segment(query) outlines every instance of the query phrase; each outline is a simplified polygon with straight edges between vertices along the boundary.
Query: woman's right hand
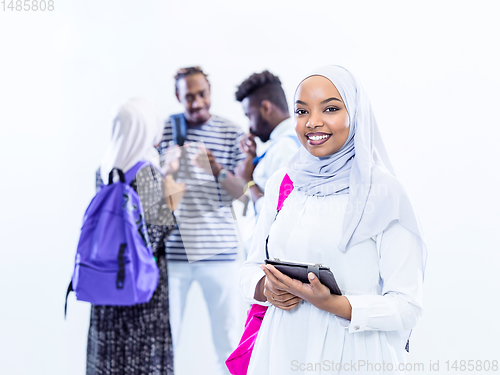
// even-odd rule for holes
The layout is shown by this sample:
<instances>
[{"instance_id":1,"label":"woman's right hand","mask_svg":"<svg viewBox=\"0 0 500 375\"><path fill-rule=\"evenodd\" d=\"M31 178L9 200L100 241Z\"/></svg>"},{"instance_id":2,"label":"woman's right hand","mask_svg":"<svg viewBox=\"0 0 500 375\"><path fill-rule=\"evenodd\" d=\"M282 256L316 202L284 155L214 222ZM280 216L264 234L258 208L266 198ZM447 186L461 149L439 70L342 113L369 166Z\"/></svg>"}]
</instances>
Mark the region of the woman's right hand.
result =
<instances>
[{"instance_id":1,"label":"woman's right hand","mask_svg":"<svg viewBox=\"0 0 500 375\"><path fill-rule=\"evenodd\" d=\"M264 276L257 285L255 294L254 298L264 303L266 300L276 307L284 310L289 311L298 306L298 305L303 299L299 297L281 289L266 276Z\"/></svg>"}]
</instances>

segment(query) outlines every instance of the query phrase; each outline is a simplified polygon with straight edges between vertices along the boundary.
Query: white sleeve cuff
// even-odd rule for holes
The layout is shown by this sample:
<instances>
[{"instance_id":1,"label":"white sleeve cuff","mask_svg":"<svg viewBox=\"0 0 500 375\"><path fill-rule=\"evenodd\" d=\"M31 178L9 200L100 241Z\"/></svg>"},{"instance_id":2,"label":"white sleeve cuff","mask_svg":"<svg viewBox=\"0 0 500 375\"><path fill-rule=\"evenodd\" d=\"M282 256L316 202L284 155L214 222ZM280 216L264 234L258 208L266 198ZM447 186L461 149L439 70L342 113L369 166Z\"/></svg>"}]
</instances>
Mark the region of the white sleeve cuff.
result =
<instances>
[{"instance_id":1,"label":"white sleeve cuff","mask_svg":"<svg viewBox=\"0 0 500 375\"><path fill-rule=\"evenodd\" d=\"M242 289L243 295L245 302L252 304L257 304L265 306L269 306L271 305L268 301L264 302L258 301L254 298L255 293L255 289L258 283L265 274L260 268L255 270L253 275L245 282Z\"/></svg>"},{"instance_id":2,"label":"white sleeve cuff","mask_svg":"<svg viewBox=\"0 0 500 375\"><path fill-rule=\"evenodd\" d=\"M255 294L255 290L258 283L265 274L261 269L261 273L257 274L251 278L251 283L253 286L253 288L251 294L252 297L251 302L252 304L256 304L264 306L270 306L272 305L270 302L266 301L265 302L259 301L254 298L253 298Z\"/></svg>"},{"instance_id":3,"label":"white sleeve cuff","mask_svg":"<svg viewBox=\"0 0 500 375\"><path fill-rule=\"evenodd\" d=\"M367 329L368 311L368 304L366 300L365 296L351 296L345 295L351 305L352 309L351 316L351 320L349 326L349 333L361 332Z\"/></svg>"}]
</instances>

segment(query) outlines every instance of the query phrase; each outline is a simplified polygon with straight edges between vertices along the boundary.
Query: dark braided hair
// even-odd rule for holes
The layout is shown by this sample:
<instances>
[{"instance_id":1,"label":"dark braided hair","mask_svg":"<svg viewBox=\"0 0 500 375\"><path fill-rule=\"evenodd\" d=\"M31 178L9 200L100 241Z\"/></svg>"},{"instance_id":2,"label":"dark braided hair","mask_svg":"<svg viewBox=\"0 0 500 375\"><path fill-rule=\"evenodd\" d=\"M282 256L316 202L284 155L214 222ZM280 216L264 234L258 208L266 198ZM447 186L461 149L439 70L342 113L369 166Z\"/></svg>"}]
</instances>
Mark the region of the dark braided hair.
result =
<instances>
[{"instance_id":1,"label":"dark braided hair","mask_svg":"<svg viewBox=\"0 0 500 375\"><path fill-rule=\"evenodd\" d=\"M200 66L194 66L192 67L180 68L174 77L175 79L175 89L176 95L178 92L178 81L181 79L191 75L198 74L202 74L208 82L208 75L204 73Z\"/></svg>"},{"instance_id":2,"label":"dark braided hair","mask_svg":"<svg viewBox=\"0 0 500 375\"><path fill-rule=\"evenodd\" d=\"M282 111L286 113L288 112L288 106L285 94L281 85L281 82L279 78L271 73L267 70L260 73L255 73L240 84L235 94L236 100L240 102L248 97L254 103L258 104L264 100L268 100L277 106Z\"/></svg>"}]
</instances>

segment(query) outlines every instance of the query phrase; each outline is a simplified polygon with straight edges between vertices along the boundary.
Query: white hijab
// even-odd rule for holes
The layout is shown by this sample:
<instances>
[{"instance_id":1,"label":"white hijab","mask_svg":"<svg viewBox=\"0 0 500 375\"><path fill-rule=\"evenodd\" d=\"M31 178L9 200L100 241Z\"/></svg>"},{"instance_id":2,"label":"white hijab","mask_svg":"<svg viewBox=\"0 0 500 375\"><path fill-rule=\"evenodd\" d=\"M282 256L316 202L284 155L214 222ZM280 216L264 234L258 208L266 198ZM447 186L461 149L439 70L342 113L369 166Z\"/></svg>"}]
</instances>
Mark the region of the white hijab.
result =
<instances>
[{"instance_id":1,"label":"white hijab","mask_svg":"<svg viewBox=\"0 0 500 375\"><path fill-rule=\"evenodd\" d=\"M404 227L418 236L422 241L424 266L426 261L426 253L422 238L422 232L414 209L405 189L395 175L380 134L367 94L351 73L342 67L332 65L317 69L305 78L316 75L323 76L332 82L339 92L346 106L350 120L350 133L345 145L337 153L325 158L315 158L303 146L287 165L287 172L296 187L303 190L305 194L313 195L316 188L322 185L343 186L348 179L349 208L346 212L343 223L343 237L338 248L344 252L349 248L384 231L392 222L398 222ZM352 137L354 141L354 156L339 167L339 155L345 154ZM322 186L323 195L341 194L346 191ZM320 178L322 174L327 176L322 176L321 183L311 183L311 179ZM329 163L338 164L333 169Z\"/></svg>"},{"instance_id":2,"label":"white hijab","mask_svg":"<svg viewBox=\"0 0 500 375\"><path fill-rule=\"evenodd\" d=\"M151 162L159 168L159 155L155 147L161 140L163 127L163 123L154 104L146 99L138 98L134 98L121 105L114 116L111 141L101 162L100 169L102 180L107 185L109 173L114 167L120 169L125 173L139 161L147 161Z\"/></svg>"}]
</instances>

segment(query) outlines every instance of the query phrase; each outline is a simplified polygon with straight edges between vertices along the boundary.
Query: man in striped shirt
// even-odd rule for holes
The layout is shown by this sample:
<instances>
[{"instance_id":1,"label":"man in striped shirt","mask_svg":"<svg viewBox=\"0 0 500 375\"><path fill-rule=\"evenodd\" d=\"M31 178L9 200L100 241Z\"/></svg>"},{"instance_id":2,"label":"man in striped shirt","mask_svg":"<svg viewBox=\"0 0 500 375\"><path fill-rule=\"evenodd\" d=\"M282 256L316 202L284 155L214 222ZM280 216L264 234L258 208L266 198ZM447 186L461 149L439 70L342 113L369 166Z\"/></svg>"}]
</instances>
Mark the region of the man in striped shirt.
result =
<instances>
[{"instance_id":1,"label":"man in striped shirt","mask_svg":"<svg viewBox=\"0 0 500 375\"><path fill-rule=\"evenodd\" d=\"M198 281L203 291L210 316L213 342L218 359L217 374L228 374L225 361L237 343L235 324L237 311L237 266L235 262L237 254L238 244L231 204L232 200L241 198L243 194L243 182L233 174L236 165L246 157L239 147L239 141L244 135L241 129L224 118L210 114L210 85L206 75L198 66L178 70L176 77L176 96L185 109L183 114L187 127L184 148L186 155L185 162L181 163L176 179L186 183L186 192L175 213L178 227L167 239L167 251L169 283L170 318L174 350L178 343L181 324L188 292L193 280ZM159 147L160 154L164 154L167 148L176 144L177 140L173 140L173 118L166 122L162 141Z\"/></svg>"}]
</instances>

